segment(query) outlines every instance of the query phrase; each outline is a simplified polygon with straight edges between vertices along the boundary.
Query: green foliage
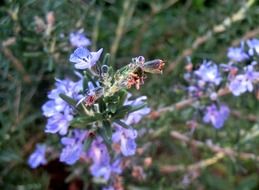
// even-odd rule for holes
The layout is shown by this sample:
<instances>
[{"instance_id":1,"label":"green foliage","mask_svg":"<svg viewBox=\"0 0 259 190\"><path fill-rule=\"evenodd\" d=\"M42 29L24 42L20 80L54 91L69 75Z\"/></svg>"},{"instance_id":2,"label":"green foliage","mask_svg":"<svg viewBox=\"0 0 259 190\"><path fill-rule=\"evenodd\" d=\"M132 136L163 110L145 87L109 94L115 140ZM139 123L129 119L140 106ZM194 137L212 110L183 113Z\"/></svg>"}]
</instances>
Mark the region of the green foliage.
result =
<instances>
[{"instance_id":1,"label":"green foliage","mask_svg":"<svg viewBox=\"0 0 259 190\"><path fill-rule=\"evenodd\" d=\"M46 122L41 114L41 106L46 100L47 92L53 87L54 77L60 78L73 76L72 67L68 60L69 55L73 50L69 43L68 37L69 33L83 27L87 35L92 41L92 51L102 47L105 53L111 53L111 57L105 56L104 63L113 61L115 68L120 68L129 63L134 56L142 55L148 60L160 58L166 61L165 74L157 76L148 76L146 83L139 91L132 90L132 94L142 94L148 96L148 103L154 111L158 108L173 104L183 99L182 93L172 86L183 83L185 56L181 57L182 53L187 49L192 48L191 56L195 66L201 63L202 58L211 59L219 63L225 62L227 48L247 36L259 37L258 30L259 5L257 1L250 7L242 20L234 22L222 32L214 33L203 43L197 47L193 45L196 39L200 39L226 18L236 13L247 1L228 0L230 1L188 0L184 1L140 0L132 1L126 12L124 8L127 1L104 0L76 0L72 1L60 0L6 0L0 4L0 152L0 189L51 189L55 173L44 166L32 171L26 163L29 154L33 151L35 144L44 140L44 127ZM151 167L144 167L145 177L142 181L131 176L132 170L125 171L124 185L130 189L225 189L254 190L259 188L258 172L259 168L258 162L252 159L244 160L238 157L226 157L211 166L202 168L193 173L185 171L179 171L165 174L160 170L163 165L189 165L211 157L216 154L206 147L194 147L171 137L170 132L177 131L189 135L190 130L185 121L192 118L193 108L186 109L163 114L159 117L146 118L139 126L145 129L146 133L138 140L139 147L149 147L140 155L136 155L135 159L139 159L138 164L141 165L146 157L152 157L153 163ZM188 137L204 142L210 140L222 147L229 147L238 152L247 152L259 155L258 121L249 121L246 116L251 115L259 116L259 103L254 94L245 94L238 98L229 95L223 98L233 110L240 112L239 116L232 115L222 130L216 130L210 126L199 124L198 128ZM121 91L117 100L107 99L107 105L100 102L100 109L104 110L108 105L113 120L119 120L126 113L139 109L123 105L126 94ZM77 127L101 119L106 127L101 129L102 136L109 142L111 130L101 114L86 118L78 118L71 124ZM47 26L46 15L53 10L55 21L51 30ZM88 189L94 189L95 185L90 180L82 177ZM66 96L60 95L68 102L76 107L74 102ZM114 109L114 103L121 105L118 110ZM172 64L176 64L173 70L167 70ZM82 112L84 108L79 107L77 111ZM188 179L190 183L184 183L184 179ZM90 142L86 142L85 147L89 146ZM120 27L120 18L122 23Z\"/></svg>"}]
</instances>

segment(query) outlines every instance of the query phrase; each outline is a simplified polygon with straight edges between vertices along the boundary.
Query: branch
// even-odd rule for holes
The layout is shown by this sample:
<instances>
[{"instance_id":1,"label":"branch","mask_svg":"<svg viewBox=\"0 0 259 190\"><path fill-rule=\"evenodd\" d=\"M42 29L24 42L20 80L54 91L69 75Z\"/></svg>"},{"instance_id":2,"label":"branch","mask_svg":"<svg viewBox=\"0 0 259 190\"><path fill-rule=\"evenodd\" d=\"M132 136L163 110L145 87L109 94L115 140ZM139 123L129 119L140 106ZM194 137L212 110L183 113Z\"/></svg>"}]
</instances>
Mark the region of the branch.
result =
<instances>
[{"instance_id":1,"label":"branch","mask_svg":"<svg viewBox=\"0 0 259 190\"><path fill-rule=\"evenodd\" d=\"M126 26L131 18L135 8L136 1L134 0L133 1L129 0L125 0L123 6L123 10L122 15L121 15L119 20L118 23L115 34L115 38L111 47L111 51L110 51L112 56L115 57L116 57L116 55L119 45L120 42L123 34L125 32Z\"/></svg>"},{"instance_id":2,"label":"branch","mask_svg":"<svg viewBox=\"0 0 259 190\"><path fill-rule=\"evenodd\" d=\"M213 37L213 35L226 31L227 29L231 27L232 24L239 21L244 19L246 13L253 4L254 4L255 0L248 0L244 6L243 6L235 13L230 17L225 18L220 24L216 25L210 30L209 30L203 35L196 38L191 47L184 50L176 59L173 63L171 63L166 71L168 73L169 73L179 64L181 60L188 56L190 56L193 52L195 50L201 45L203 44Z\"/></svg>"},{"instance_id":3,"label":"branch","mask_svg":"<svg viewBox=\"0 0 259 190\"><path fill-rule=\"evenodd\" d=\"M246 32L241 39L234 40L231 44L233 45L231 46L236 46L240 44L240 42L244 41L257 36L258 34L259 36L259 27L255 29L250 31Z\"/></svg>"},{"instance_id":4,"label":"branch","mask_svg":"<svg viewBox=\"0 0 259 190\"><path fill-rule=\"evenodd\" d=\"M246 120L253 122L257 122L259 119L259 117L255 115L251 114L244 114L238 111L233 111L235 110L231 111L231 114L235 117Z\"/></svg>"},{"instance_id":5,"label":"branch","mask_svg":"<svg viewBox=\"0 0 259 190\"><path fill-rule=\"evenodd\" d=\"M174 138L179 140L183 142L191 144L192 146L199 147L203 147L208 148L212 151L216 153L222 153L228 156L233 157L238 157L245 160L249 159L257 161L259 161L259 156L256 155L252 153L238 152L228 147L226 149L224 146L224 148L217 145L211 144L207 144L203 142L196 140L191 139L187 136L180 133L176 131L171 131L170 135Z\"/></svg>"},{"instance_id":6,"label":"branch","mask_svg":"<svg viewBox=\"0 0 259 190\"><path fill-rule=\"evenodd\" d=\"M200 99L197 98L188 98L190 99L183 100L175 104L170 105L159 109L156 111L151 112L151 117L153 116L157 117L162 113L167 112L171 112L176 110L180 110L187 107L191 105L196 101ZM223 96L224 96L230 93L229 89L226 87L221 89L217 92L218 97ZM199 97L201 98L205 98L208 96L204 95L206 96Z\"/></svg>"},{"instance_id":7,"label":"branch","mask_svg":"<svg viewBox=\"0 0 259 190\"><path fill-rule=\"evenodd\" d=\"M185 143L187 143L195 147L202 147L207 148L216 153L216 155L211 158L199 161L199 162L186 166L181 164L179 165L164 165L160 167L160 172L163 173L170 173L182 171L187 171L191 172L200 169L205 168L216 163L222 159L226 156L233 157L238 157L241 159L246 160L250 159L251 160L255 160L257 163L259 160L259 156L256 155L252 153L241 152L237 152L234 150L228 147L229 148L224 148L217 145L209 144L196 140L190 139L189 137L182 134L176 131L171 131L171 133L170 133L172 137Z\"/></svg>"},{"instance_id":8,"label":"branch","mask_svg":"<svg viewBox=\"0 0 259 190\"><path fill-rule=\"evenodd\" d=\"M224 154L222 153L217 153L216 155L211 158L203 160L193 164L187 166L181 165L183 164L177 165L165 165L160 167L160 172L165 174L170 173L182 171L187 171L191 172L200 169L205 168L216 163L220 160L224 158Z\"/></svg>"},{"instance_id":9,"label":"branch","mask_svg":"<svg viewBox=\"0 0 259 190\"><path fill-rule=\"evenodd\" d=\"M3 53L6 58L13 63L14 66L17 71L22 74L23 78L23 81L27 83L31 83L32 82L30 77L26 72L23 65L13 54L10 49L2 45L2 47L0 49Z\"/></svg>"}]
</instances>

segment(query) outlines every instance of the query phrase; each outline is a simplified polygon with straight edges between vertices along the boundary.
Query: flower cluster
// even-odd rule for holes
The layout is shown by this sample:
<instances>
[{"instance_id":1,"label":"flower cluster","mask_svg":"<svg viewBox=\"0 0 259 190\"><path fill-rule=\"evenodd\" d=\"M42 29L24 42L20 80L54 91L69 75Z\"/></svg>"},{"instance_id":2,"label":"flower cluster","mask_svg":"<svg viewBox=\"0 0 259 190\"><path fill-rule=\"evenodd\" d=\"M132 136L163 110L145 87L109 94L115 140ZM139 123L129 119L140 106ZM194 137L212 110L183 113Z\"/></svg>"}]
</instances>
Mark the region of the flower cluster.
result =
<instances>
[{"instance_id":1,"label":"flower cluster","mask_svg":"<svg viewBox=\"0 0 259 190\"><path fill-rule=\"evenodd\" d=\"M255 70L258 64L256 58L258 57L259 51L259 40L257 39L252 39L242 43L240 47L232 48L231 47L228 51L228 57L230 58L230 62L224 67L227 67L229 72L228 83L229 90L233 93L234 96L238 96L246 92L252 92L254 88L254 84L259 81L259 72Z\"/></svg>"},{"instance_id":2,"label":"flower cluster","mask_svg":"<svg viewBox=\"0 0 259 190\"><path fill-rule=\"evenodd\" d=\"M73 110L66 101L65 101L58 95L62 94L66 94L67 96L72 98L76 100L80 99L83 96L78 93L82 90L82 79L76 82L74 82L68 79L62 80L56 79L56 83L55 84L56 88L50 91L48 95L49 100L42 106L43 115L47 117L48 119L46 127L45 132L50 133L55 133L59 132L62 136L63 135L67 134L68 128L73 118L74 111Z\"/></svg>"},{"instance_id":3,"label":"flower cluster","mask_svg":"<svg viewBox=\"0 0 259 190\"><path fill-rule=\"evenodd\" d=\"M205 61L194 71L192 63L188 63L186 67L187 71L184 76L185 79L190 85L186 88L190 97L197 99L209 97L209 100L204 105L196 106L197 111L202 114L203 122L212 124L215 128L219 128L223 127L224 123L227 119L229 115L230 110L226 104L222 104L219 99L217 91L219 91L221 87L226 87L234 96L238 96L246 92L252 92L255 87L254 87L259 80L259 72L255 70L258 66L257 62L259 50L259 40L253 39L241 43L240 47L232 47L228 49L227 58L228 56L229 60L227 64L217 64L210 61ZM204 104L204 102L199 101L199 104ZM200 108L202 108L202 112L200 112Z\"/></svg>"},{"instance_id":4,"label":"flower cluster","mask_svg":"<svg viewBox=\"0 0 259 190\"><path fill-rule=\"evenodd\" d=\"M79 33L75 33L70 35L71 43L75 46L79 46L70 56L70 60L79 71L83 70L82 74L76 73L79 79L76 82L69 79L56 79L55 88L48 93L48 100L42 107L43 115L48 118L45 133L59 134L62 149L59 154L59 160L69 165L75 164L78 162L90 164L89 170L93 177L102 179L107 182L111 176L120 174L123 169L123 158L134 155L137 147L136 140L139 132L133 126L141 121L144 116L149 114L150 110L146 105L147 96L142 96L134 99L131 94L127 92L127 89L134 85L138 89L143 84L146 73L161 73L164 65L164 61L157 59L152 61L146 62L143 56L133 58L131 63L113 73L111 68L107 64L100 64L100 59L103 49L93 52L83 47L84 44L76 42L80 37L76 37ZM36 150L30 157L28 163L33 169L42 164L46 164L47 160L45 157L46 153L46 145L39 145ZM108 60L107 55L103 60Z\"/></svg>"}]
</instances>

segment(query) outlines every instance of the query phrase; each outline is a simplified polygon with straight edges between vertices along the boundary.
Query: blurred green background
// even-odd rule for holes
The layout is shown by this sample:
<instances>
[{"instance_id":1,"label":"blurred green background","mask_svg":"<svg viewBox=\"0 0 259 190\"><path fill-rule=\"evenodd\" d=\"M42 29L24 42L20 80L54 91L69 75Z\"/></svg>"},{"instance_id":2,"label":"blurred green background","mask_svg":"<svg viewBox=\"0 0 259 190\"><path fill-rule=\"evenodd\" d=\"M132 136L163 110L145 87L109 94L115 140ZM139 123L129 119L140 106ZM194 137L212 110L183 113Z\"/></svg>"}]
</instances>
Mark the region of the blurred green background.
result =
<instances>
[{"instance_id":1,"label":"blurred green background","mask_svg":"<svg viewBox=\"0 0 259 190\"><path fill-rule=\"evenodd\" d=\"M68 39L69 33L83 28L86 34L92 41L91 51L103 47L105 53L111 52L114 62L114 67L118 68L128 63L133 56L143 55L147 60L157 58L163 59L166 63L164 74L149 76L140 90L129 90L136 95L144 95L148 96L150 108L155 111L160 108L173 104L185 99L185 93L176 88L180 84L186 84L183 79L184 69L187 55L192 58L193 64L197 65L201 63L202 59L211 59L220 64L226 61L226 52L228 47L239 44L242 40L259 37L259 1L255 0L128 0L122 1L116 0L8 0L0 2L0 79L0 189L17 189L22 190L35 189L98 189L87 173L83 177L64 182L72 169L56 161L32 171L26 163L28 156L33 150L36 143L48 140L53 142L57 141L54 136L44 134L45 120L41 113L41 106L46 100L47 93L53 86L55 77L60 78L73 75L73 66L67 59L73 50ZM146 133L138 140L139 152L133 159L136 165L143 166L144 175L136 176L133 170L127 170L123 173L125 189L145 190L150 189L206 189L219 190L223 189L254 190L259 189L259 161L255 159L248 159L241 156L237 152L246 152L258 157L259 149L259 126L258 122L259 104L255 92L236 98L230 95L223 97L222 101L226 102L234 112L221 131L200 123L192 135L186 121L192 119L194 110L191 106L181 110L163 113L158 117L147 117L136 127L145 129ZM237 154L230 156L223 156L208 148L207 141L222 147L229 147ZM188 143L173 133L187 137L189 141L193 139L196 143ZM143 164L152 158L151 167ZM197 141L205 143L205 146L197 146ZM198 167L194 169L187 168L194 165ZM207 163L212 159L212 164Z\"/></svg>"}]
</instances>

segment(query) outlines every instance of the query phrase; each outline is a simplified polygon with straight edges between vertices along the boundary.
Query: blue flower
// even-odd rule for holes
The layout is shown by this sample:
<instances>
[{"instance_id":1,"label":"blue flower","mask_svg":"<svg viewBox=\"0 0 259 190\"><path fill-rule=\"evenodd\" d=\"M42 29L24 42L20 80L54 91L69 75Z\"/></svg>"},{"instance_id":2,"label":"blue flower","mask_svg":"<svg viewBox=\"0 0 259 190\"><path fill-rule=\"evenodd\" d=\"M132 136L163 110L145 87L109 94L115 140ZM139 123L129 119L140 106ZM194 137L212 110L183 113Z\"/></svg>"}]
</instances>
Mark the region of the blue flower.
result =
<instances>
[{"instance_id":1,"label":"blue flower","mask_svg":"<svg viewBox=\"0 0 259 190\"><path fill-rule=\"evenodd\" d=\"M238 96L247 91L251 92L253 90L253 86L251 81L247 79L245 75L240 75L242 74L238 75L232 80L231 81L229 85L229 90L234 94L232 95Z\"/></svg>"},{"instance_id":2,"label":"blue flower","mask_svg":"<svg viewBox=\"0 0 259 190\"><path fill-rule=\"evenodd\" d=\"M249 56L244 52L243 48L239 47L235 48L231 47L233 48L229 48L228 51L227 55L229 59L230 59L234 61L240 62L245 60L249 58Z\"/></svg>"},{"instance_id":3,"label":"blue flower","mask_svg":"<svg viewBox=\"0 0 259 190\"><path fill-rule=\"evenodd\" d=\"M199 69L194 72L201 80L205 82L214 83L215 85L219 85L222 79L220 75L219 70L217 65L211 62L208 62L204 61L202 65L201 65Z\"/></svg>"},{"instance_id":4,"label":"blue flower","mask_svg":"<svg viewBox=\"0 0 259 190\"><path fill-rule=\"evenodd\" d=\"M45 156L46 152L46 145L37 144L36 146L36 150L31 154L28 160L28 163L31 168L36 168L40 165L43 165L47 163Z\"/></svg>"},{"instance_id":5,"label":"blue flower","mask_svg":"<svg viewBox=\"0 0 259 190\"><path fill-rule=\"evenodd\" d=\"M73 116L69 114L56 113L56 114L49 118L48 119L47 124L45 130L45 132L50 133L55 133L59 132L59 134L64 135L67 133L70 123L73 118Z\"/></svg>"},{"instance_id":6,"label":"blue flower","mask_svg":"<svg viewBox=\"0 0 259 190\"><path fill-rule=\"evenodd\" d=\"M205 114L203 118L203 121L206 123L211 123L215 128L219 128L223 127L224 123L228 117L230 112L229 108L225 105L221 105L218 109L217 107L214 103L206 108Z\"/></svg>"},{"instance_id":7,"label":"blue flower","mask_svg":"<svg viewBox=\"0 0 259 190\"><path fill-rule=\"evenodd\" d=\"M43 115L47 117L48 117L48 119L46 127L45 132L53 133L57 133L58 132L62 135L66 134L71 121L73 118L73 111L69 104L63 100L60 96L60 94L64 94L76 100L78 100L83 97L81 96L83 95L79 94L82 89L82 79L76 82L67 79L63 80L56 79L56 88L55 88L49 92L48 97L50 100L45 103L42 107Z\"/></svg>"},{"instance_id":8,"label":"blue flower","mask_svg":"<svg viewBox=\"0 0 259 190\"><path fill-rule=\"evenodd\" d=\"M122 172L121 165L121 160L116 160L115 162L110 165L109 163L105 164L98 164L94 163L90 168L91 174L95 177L101 177L105 180L108 181L113 172L114 173L120 174Z\"/></svg>"},{"instance_id":9,"label":"blue flower","mask_svg":"<svg viewBox=\"0 0 259 190\"><path fill-rule=\"evenodd\" d=\"M70 165L74 164L78 160L79 160L81 155L83 151L83 143L86 137L87 133L86 131L76 130L74 130L73 137L64 137L61 139L61 143L66 146L62 149L62 151L60 155L60 161Z\"/></svg>"},{"instance_id":10,"label":"blue flower","mask_svg":"<svg viewBox=\"0 0 259 190\"><path fill-rule=\"evenodd\" d=\"M54 115L58 112L56 109L56 105L55 101L51 100L49 101L47 101L42 107L43 115L47 117L50 117Z\"/></svg>"},{"instance_id":11,"label":"blue flower","mask_svg":"<svg viewBox=\"0 0 259 190\"><path fill-rule=\"evenodd\" d=\"M90 167L91 174L96 177L101 177L107 180L109 179L111 172L110 165L110 156L107 148L105 144L103 143L101 138L99 137L93 141L89 150L88 153L89 158L91 158L93 163Z\"/></svg>"},{"instance_id":12,"label":"blue flower","mask_svg":"<svg viewBox=\"0 0 259 190\"><path fill-rule=\"evenodd\" d=\"M91 42L82 32L78 31L76 32L74 32L70 33L69 38L71 45L75 47L82 47L91 45Z\"/></svg>"},{"instance_id":13,"label":"blue flower","mask_svg":"<svg viewBox=\"0 0 259 190\"><path fill-rule=\"evenodd\" d=\"M135 140L137 136L137 131L133 129L127 129L120 126L116 124L115 127L116 131L113 133L112 137L112 141L115 143L119 143L120 145L120 149L123 155L126 156L130 156L135 154L136 149L137 145L136 146Z\"/></svg>"},{"instance_id":14,"label":"blue flower","mask_svg":"<svg viewBox=\"0 0 259 190\"><path fill-rule=\"evenodd\" d=\"M130 113L126 116L125 123L128 125L136 124L139 123L142 118L146 115L150 113L151 109L147 107L143 107L143 108L136 111ZM134 100L130 100L128 99L132 96L129 94L124 104L125 105L135 106L139 106L143 104L144 104L147 99L147 97L146 96L142 96Z\"/></svg>"},{"instance_id":15,"label":"blue flower","mask_svg":"<svg viewBox=\"0 0 259 190\"><path fill-rule=\"evenodd\" d=\"M110 186L102 188L102 190L115 190L114 187Z\"/></svg>"},{"instance_id":16,"label":"blue flower","mask_svg":"<svg viewBox=\"0 0 259 190\"><path fill-rule=\"evenodd\" d=\"M259 72L254 70L254 66L257 65L257 62L253 61L255 62L253 62L249 65L245 67L244 68L245 76L246 74L247 79L253 82L257 80L259 80Z\"/></svg>"},{"instance_id":17,"label":"blue flower","mask_svg":"<svg viewBox=\"0 0 259 190\"><path fill-rule=\"evenodd\" d=\"M229 86L228 86L230 91L234 94L232 95L238 96L247 91L252 92L253 90L253 82L259 79L259 72L255 71L254 70L254 65L256 64L255 62L251 64L244 68L244 74L240 74L235 77L231 80L230 81Z\"/></svg>"},{"instance_id":18,"label":"blue flower","mask_svg":"<svg viewBox=\"0 0 259 190\"><path fill-rule=\"evenodd\" d=\"M95 65L96 63L99 59L103 50L102 48L96 52L91 52L87 49L82 47L78 47L70 56L70 62L76 63L75 64L75 68L78 69L88 69Z\"/></svg>"}]
</instances>

